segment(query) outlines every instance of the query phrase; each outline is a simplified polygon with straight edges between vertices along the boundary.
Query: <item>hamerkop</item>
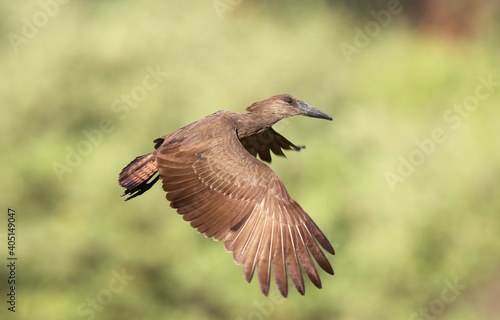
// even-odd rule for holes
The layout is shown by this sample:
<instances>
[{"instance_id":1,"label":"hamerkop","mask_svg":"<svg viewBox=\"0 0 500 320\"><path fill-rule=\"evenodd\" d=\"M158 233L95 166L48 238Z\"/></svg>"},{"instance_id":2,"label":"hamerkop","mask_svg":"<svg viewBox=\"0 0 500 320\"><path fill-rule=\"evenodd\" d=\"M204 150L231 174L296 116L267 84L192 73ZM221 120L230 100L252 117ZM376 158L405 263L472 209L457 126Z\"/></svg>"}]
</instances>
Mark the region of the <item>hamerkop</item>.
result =
<instances>
[{"instance_id":1,"label":"hamerkop","mask_svg":"<svg viewBox=\"0 0 500 320\"><path fill-rule=\"evenodd\" d=\"M285 156L282 150L301 149L273 130L272 126L279 120L297 115L333 120L330 116L289 94L282 94L254 103L246 109L250 113L244 114L227 111L219 111L178 130L155 140L155 152L138 157L122 170L119 176L119 184L126 189L123 195L130 195L128 200L145 192L160 178L171 206L200 233L218 241L225 238L224 246L233 256L235 263L243 265L245 279L250 282L257 267L261 291L268 296L272 266L279 291L285 298L288 293L287 269L298 292L303 295L305 290L300 264L314 285L321 289L321 281L311 255L323 270L333 275L333 269L319 245L329 253L334 254L333 248L323 233L297 202L291 198L278 176L265 164L257 159L257 154L262 161L271 162L270 150L276 155Z\"/></svg>"}]
</instances>

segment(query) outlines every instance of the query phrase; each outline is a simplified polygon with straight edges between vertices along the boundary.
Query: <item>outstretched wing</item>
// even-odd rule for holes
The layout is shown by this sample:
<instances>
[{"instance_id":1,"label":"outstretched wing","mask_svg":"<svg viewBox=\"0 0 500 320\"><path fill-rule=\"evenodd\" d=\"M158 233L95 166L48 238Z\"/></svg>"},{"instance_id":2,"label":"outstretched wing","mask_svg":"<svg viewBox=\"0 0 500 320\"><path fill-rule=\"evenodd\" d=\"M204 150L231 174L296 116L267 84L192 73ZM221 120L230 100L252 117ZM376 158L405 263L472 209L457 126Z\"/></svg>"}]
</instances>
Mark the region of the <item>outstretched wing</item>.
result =
<instances>
[{"instance_id":1,"label":"outstretched wing","mask_svg":"<svg viewBox=\"0 0 500 320\"><path fill-rule=\"evenodd\" d=\"M281 156L285 156L282 149L299 151L301 149L306 147L301 146L297 146L278 133L272 128L270 128L260 133L240 139L240 141L244 148L251 154L256 157L259 155L260 159L267 162L271 163L271 155L270 151L277 155Z\"/></svg>"},{"instance_id":2,"label":"outstretched wing","mask_svg":"<svg viewBox=\"0 0 500 320\"><path fill-rule=\"evenodd\" d=\"M157 162L164 189L171 204L183 218L201 233L218 240L225 238L225 249L233 253L234 262L243 265L245 279L250 282L257 267L260 287L264 294L268 295L272 268L279 291L286 297L288 293L287 269L296 288L302 294L306 293L300 265L314 284L320 289L321 282L312 257L316 260L320 267L328 273L333 274L333 269L319 245L333 255L334 250L325 236L297 202L291 198L277 175L266 165L250 154L239 141L233 123L222 119L215 125L211 125L209 130L187 130L183 134L173 135L158 149Z\"/></svg>"}]
</instances>

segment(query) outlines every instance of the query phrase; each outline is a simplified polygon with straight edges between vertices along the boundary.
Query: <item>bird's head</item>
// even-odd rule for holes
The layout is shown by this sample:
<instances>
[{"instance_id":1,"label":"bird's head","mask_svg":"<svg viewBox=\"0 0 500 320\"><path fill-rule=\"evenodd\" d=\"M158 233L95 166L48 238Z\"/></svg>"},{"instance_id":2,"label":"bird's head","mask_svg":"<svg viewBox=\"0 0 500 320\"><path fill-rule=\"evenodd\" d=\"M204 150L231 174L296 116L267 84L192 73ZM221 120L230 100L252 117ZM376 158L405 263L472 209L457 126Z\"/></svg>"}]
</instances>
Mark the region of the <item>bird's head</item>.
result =
<instances>
[{"instance_id":1,"label":"bird's head","mask_svg":"<svg viewBox=\"0 0 500 320\"><path fill-rule=\"evenodd\" d=\"M266 116L278 117L280 119L297 115L301 115L311 117L332 120L332 117L301 100L289 94L280 94L261 101L253 103L253 104L245 109L248 111Z\"/></svg>"}]
</instances>

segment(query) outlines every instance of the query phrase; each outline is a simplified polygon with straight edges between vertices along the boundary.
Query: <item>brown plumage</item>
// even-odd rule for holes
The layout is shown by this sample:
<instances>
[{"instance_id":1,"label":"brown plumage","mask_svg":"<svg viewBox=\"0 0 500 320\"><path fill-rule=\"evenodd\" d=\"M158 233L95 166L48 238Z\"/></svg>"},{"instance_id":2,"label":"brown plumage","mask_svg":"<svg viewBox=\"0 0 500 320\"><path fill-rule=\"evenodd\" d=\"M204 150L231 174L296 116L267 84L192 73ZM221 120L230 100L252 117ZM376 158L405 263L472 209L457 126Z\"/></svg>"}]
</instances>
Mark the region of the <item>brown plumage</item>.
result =
<instances>
[{"instance_id":1,"label":"brown plumage","mask_svg":"<svg viewBox=\"0 0 500 320\"><path fill-rule=\"evenodd\" d=\"M123 195L130 195L127 200L145 192L160 178L171 206L199 232L218 241L225 238L224 246L233 256L235 263L243 265L245 279L250 283L256 268L261 290L266 296L269 291L271 273L273 269L279 291L285 298L288 293L287 269L296 288L303 296L305 289L300 265L316 287L321 288L321 282L312 257L324 271L333 275L333 269L320 247L334 255L334 250L326 237L296 201L290 197L278 176L265 164L257 159L257 155L264 161L271 162L270 151L277 155L284 155L282 149L301 150L270 127L282 118L301 115L332 120L330 116L291 95L283 94L253 104L246 109L251 113L243 114L226 111L220 111L156 140L155 152L135 158L119 175L119 184L126 189Z\"/></svg>"}]
</instances>

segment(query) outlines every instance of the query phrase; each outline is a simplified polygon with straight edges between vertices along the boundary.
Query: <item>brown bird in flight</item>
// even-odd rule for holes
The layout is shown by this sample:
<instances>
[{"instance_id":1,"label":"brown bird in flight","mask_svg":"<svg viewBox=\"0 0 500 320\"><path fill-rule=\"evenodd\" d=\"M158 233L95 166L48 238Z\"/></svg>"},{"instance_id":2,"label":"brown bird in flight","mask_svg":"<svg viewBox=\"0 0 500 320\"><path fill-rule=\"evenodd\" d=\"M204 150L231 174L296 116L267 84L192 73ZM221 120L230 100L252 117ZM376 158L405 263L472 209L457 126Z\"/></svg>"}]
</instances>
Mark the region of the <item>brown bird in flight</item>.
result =
<instances>
[{"instance_id":1,"label":"brown bird in flight","mask_svg":"<svg viewBox=\"0 0 500 320\"><path fill-rule=\"evenodd\" d=\"M304 296L305 290L300 264L316 288L321 288L321 281L311 255L323 270L333 275L333 269L319 245L333 256L334 250L327 238L297 202L291 198L278 176L265 164L257 159L257 154L262 161L271 162L271 151L277 155L284 156L283 150L301 150L271 127L279 120L297 115L333 120L330 116L289 94L282 94L254 103L245 110L250 112L245 114L226 111L220 111L155 140L155 152L135 158L119 175L119 184L126 189L123 195L129 195L128 200L147 191L161 178L166 197L172 207L201 234L218 241L225 238L224 245L227 251L232 252L235 263L243 265L245 279L250 283L256 267L261 290L267 297L269 290L272 266L279 291L285 298L288 293L287 269L298 292Z\"/></svg>"}]
</instances>

